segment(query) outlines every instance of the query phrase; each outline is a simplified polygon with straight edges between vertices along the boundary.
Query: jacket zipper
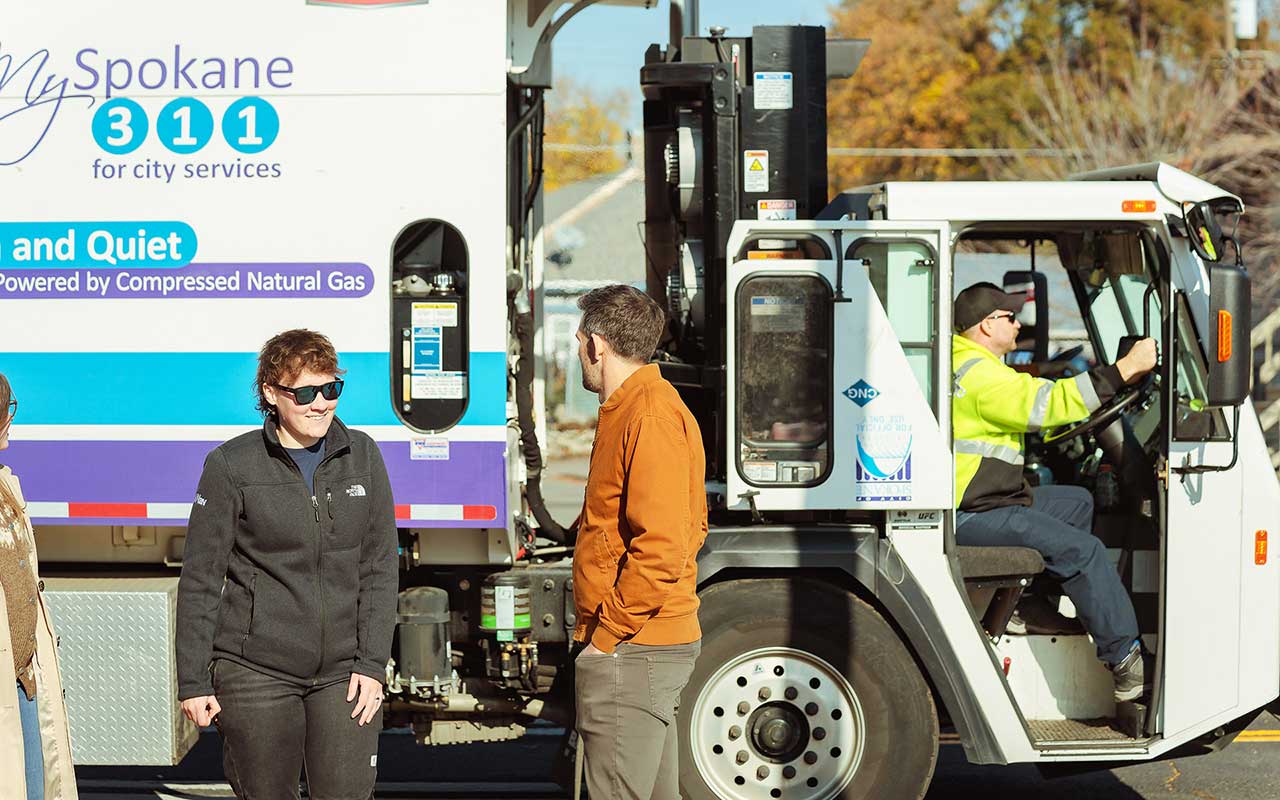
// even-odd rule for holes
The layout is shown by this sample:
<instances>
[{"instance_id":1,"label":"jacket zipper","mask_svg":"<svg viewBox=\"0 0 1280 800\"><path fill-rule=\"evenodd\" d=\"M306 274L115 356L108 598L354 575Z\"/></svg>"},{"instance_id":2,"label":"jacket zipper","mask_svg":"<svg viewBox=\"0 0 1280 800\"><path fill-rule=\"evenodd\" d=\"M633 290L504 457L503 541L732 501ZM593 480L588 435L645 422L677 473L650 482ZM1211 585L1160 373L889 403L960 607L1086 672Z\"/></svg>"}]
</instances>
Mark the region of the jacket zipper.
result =
<instances>
[{"instance_id":1,"label":"jacket zipper","mask_svg":"<svg viewBox=\"0 0 1280 800\"><path fill-rule=\"evenodd\" d=\"M312 682L314 686L324 665L325 647L326 609L323 594L323 532L320 522L320 513L317 497L313 494L311 499L316 525L316 532L317 596L320 608L320 614L321 620L319 658Z\"/></svg>"},{"instance_id":2,"label":"jacket zipper","mask_svg":"<svg viewBox=\"0 0 1280 800\"><path fill-rule=\"evenodd\" d=\"M323 594L323 529L320 523L319 501L313 491L310 496L316 527L316 573L317 601L319 605L321 618L320 643L317 666L313 674L312 685L316 685L321 671L324 665L325 645L326 609ZM328 452L317 466L313 481L313 485L321 469L345 447L336 451ZM289 455L285 451L284 459L298 476L305 488L307 488L301 470ZM280 445L281 450L285 449Z\"/></svg>"}]
</instances>

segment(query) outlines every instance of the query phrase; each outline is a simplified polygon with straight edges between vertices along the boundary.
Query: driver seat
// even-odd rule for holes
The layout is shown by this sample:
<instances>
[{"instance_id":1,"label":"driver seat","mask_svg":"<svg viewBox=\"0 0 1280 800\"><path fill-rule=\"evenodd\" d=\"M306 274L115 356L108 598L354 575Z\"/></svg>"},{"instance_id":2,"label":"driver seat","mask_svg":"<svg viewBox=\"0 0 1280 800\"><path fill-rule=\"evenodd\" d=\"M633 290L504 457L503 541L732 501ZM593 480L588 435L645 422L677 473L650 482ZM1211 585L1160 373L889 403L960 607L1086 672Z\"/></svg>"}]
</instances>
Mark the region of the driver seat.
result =
<instances>
[{"instance_id":1,"label":"driver seat","mask_svg":"<svg viewBox=\"0 0 1280 800\"><path fill-rule=\"evenodd\" d=\"M980 614L983 628L992 639L1003 637L1009 621L1025 589L1034 577L1043 572L1045 566L1042 555L1035 549L1020 547L984 546L957 546L956 555L966 591L975 613Z\"/></svg>"}]
</instances>

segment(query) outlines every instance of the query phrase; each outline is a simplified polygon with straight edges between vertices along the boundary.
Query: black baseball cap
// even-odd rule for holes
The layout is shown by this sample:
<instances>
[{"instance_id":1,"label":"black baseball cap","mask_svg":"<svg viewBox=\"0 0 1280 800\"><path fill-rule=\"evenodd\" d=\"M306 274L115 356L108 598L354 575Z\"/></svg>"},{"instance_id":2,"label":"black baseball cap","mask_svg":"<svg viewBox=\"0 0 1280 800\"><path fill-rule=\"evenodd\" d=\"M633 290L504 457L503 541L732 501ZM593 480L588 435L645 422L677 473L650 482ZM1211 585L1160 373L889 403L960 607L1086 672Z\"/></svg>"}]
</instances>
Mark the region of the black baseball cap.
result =
<instances>
[{"instance_id":1,"label":"black baseball cap","mask_svg":"<svg viewBox=\"0 0 1280 800\"><path fill-rule=\"evenodd\" d=\"M954 302L953 321L955 332L962 332L976 325L995 311L1003 310L1016 313L1021 311L1027 298L1025 293L1007 293L991 282L980 282L965 289L958 294Z\"/></svg>"}]
</instances>

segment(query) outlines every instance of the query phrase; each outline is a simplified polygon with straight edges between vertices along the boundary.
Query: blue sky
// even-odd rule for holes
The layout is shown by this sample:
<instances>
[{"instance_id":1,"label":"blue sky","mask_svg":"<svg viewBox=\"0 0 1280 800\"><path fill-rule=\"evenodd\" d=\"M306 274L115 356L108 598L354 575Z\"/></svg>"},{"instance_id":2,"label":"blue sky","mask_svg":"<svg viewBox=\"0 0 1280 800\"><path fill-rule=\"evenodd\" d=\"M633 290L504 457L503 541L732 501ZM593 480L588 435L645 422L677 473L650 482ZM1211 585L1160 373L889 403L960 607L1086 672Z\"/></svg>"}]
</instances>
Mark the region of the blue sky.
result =
<instances>
[{"instance_id":1,"label":"blue sky","mask_svg":"<svg viewBox=\"0 0 1280 800\"><path fill-rule=\"evenodd\" d=\"M665 45L668 37L668 2L661 0L655 8L598 5L587 8L567 23L554 42L554 67L556 79L568 77L580 84L605 92L621 89L634 96L636 101L635 118L639 119L639 72L647 45L657 42ZM828 24L830 0L702 0L700 7L700 34L705 36L709 25L722 25L728 29L728 35L749 35L752 26L767 24Z\"/></svg>"}]
</instances>

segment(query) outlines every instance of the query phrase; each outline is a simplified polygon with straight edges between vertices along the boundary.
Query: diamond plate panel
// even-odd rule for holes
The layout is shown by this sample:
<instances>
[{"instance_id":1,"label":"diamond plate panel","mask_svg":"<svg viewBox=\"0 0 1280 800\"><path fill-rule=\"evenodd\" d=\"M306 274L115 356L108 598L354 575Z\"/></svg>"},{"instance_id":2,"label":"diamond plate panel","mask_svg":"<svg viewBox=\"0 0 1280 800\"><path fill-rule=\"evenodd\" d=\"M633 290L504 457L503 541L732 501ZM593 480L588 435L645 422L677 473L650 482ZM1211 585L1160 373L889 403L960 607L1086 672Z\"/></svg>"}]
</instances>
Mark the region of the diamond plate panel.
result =
<instances>
[{"instance_id":1,"label":"diamond plate panel","mask_svg":"<svg viewBox=\"0 0 1280 800\"><path fill-rule=\"evenodd\" d=\"M46 579L46 598L60 642L60 657L71 736L74 763L86 765L176 765L194 744L199 730L182 716L178 702L173 640L178 578L154 578Z\"/></svg>"}]
</instances>

